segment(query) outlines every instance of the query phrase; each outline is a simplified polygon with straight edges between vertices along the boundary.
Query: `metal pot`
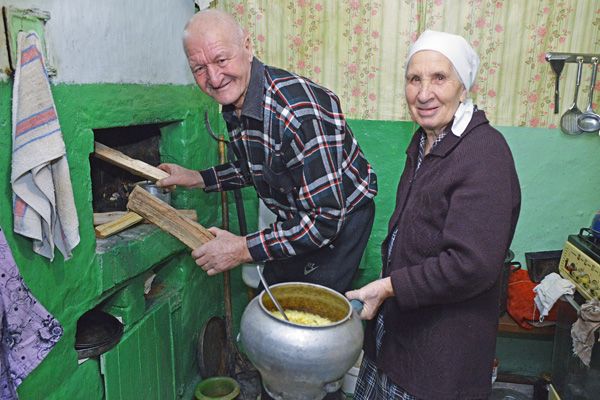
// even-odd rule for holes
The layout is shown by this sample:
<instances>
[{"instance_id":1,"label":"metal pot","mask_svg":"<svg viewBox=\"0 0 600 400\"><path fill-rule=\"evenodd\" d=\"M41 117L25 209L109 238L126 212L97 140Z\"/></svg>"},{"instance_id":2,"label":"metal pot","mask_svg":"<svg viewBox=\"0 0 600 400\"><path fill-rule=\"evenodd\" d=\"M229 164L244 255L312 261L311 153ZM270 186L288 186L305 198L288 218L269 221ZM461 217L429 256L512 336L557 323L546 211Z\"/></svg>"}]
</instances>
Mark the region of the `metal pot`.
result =
<instances>
[{"instance_id":1,"label":"metal pot","mask_svg":"<svg viewBox=\"0 0 600 400\"><path fill-rule=\"evenodd\" d=\"M279 400L320 400L328 393L337 391L341 386L344 375L353 365L359 356L363 341L363 327L361 321L346 298L334 290L315 284L294 282L274 285L269 288L284 309L303 311L319 315L334 322L321 326L306 326L279 319L270 313L277 309L264 291L249 303L242 316L240 330L240 341L247 356L261 374L263 385L270 396Z\"/></svg>"},{"instance_id":2,"label":"metal pot","mask_svg":"<svg viewBox=\"0 0 600 400\"><path fill-rule=\"evenodd\" d=\"M506 255L503 266L501 278L501 290L499 304L499 317L505 314L507 310L508 289L508 285L509 279L511 274L521 268L521 262L513 261L514 257L514 253L509 249Z\"/></svg>"},{"instance_id":3,"label":"metal pot","mask_svg":"<svg viewBox=\"0 0 600 400\"><path fill-rule=\"evenodd\" d=\"M148 192L152 195L158 198L167 204L171 204L171 192L164 188L156 186L153 182L149 181L141 181L134 184L139 186Z\"/></svg>"}]
</instances>

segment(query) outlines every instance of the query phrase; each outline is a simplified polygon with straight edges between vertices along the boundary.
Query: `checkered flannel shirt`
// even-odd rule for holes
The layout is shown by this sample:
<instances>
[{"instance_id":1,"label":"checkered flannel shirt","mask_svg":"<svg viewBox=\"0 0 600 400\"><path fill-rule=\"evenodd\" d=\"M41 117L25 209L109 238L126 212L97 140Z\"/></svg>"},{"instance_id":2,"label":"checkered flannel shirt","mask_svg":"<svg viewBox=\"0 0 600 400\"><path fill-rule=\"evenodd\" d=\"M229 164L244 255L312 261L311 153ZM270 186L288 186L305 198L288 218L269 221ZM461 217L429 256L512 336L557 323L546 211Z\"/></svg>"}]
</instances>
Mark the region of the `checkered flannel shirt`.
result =
<instances>
[{"instance_id":1,"label":"checkered flannel shirt","mask_svg":"<svg viewBox=\"0 0 600 400\"><path fill-rule=\"evenodd\" d=\"M335 94L307 79L286 71L266 66L255 58L252 63L250 82L239 119L231 106L224 106L222 111L237 160L201 171L206 186L204 191L222 191L253 185L266 206L279 217L271 227L246 235L247 244L254 261L281 259L308 252L329 244L340 231L348 214L371 201L377 192L376 175L365 158L345 119Z\"/></svg>"}]
</instances>

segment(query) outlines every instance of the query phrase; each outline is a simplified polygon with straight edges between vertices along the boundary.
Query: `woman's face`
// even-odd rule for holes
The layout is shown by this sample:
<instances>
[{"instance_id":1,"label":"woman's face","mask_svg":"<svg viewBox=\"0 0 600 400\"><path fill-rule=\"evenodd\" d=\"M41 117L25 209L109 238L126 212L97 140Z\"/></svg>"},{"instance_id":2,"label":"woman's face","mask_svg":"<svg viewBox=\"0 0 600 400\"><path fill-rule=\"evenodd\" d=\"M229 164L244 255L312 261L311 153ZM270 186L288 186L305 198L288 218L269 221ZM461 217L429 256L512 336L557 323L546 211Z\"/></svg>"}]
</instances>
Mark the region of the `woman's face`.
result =
<instances>
[{"instance_id":1,"label":"woman's face","mask_svg":"<svg viewBox=\"0 0 600 400\"><path fill-rule=\"evenodd\" d=\"M426 50L415 53L410 60L407 67L406 76L405 94L412 119L422 127L427 134L439 135L452 119L461 101L465 101L467 92L450 60L437 51Z\"/></svg>"}]
</instances>

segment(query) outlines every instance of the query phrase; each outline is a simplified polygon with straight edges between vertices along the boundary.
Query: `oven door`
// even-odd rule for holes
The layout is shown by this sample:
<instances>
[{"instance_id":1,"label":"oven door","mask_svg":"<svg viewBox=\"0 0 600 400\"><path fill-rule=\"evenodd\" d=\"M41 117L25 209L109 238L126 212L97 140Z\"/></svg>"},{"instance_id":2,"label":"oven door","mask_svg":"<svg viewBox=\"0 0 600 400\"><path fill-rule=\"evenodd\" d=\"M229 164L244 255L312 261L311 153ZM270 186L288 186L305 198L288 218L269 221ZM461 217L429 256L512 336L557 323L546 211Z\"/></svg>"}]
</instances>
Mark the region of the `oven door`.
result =
<instances>
[{"instance_id":1,"label":"oven door","mask_svg":"<svg viewBox=\"0 0 600 400\"><path fill-rule=\"evenodd\" d=\"M572 325L577 319L580 306L585 301L577 292L575 297L567 295L561 297L557 303L558 310L557 323L555 329L554 345L552 359L552 386L550 390L550 399L571 400L579 400L598 399L600 392L600 345L597 341L598 332L595 333L595 339L590 366L586 367L577 356L573 354L571 332Z\"/></svg>"}]
</instances>

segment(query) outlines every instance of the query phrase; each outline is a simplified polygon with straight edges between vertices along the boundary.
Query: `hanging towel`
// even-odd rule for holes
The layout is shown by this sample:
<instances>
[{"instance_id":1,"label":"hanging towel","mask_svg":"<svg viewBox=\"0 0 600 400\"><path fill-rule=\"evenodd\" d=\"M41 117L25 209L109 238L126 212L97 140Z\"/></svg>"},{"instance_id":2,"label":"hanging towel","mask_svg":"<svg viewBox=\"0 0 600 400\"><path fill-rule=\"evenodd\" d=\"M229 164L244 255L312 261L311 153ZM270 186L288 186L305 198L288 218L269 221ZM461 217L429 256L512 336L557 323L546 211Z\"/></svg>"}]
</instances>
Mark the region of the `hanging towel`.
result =
<instances>
[{"instance_id":1,"label":"hanging towel","mask_svg":"<svg viewBox=\"0 0 600 400\"><path fill-rule=\"evenodd\" d=\"M65 259L70 258L74 247L79 243L78 223L65 148L44 62L39 39L35 32L19 32L18 37L18 52L13 91L13 143L11 180L13 191L14 232L33 239L33 250L53 261L54 256L54 246L58 247Z\"/></svg>"},{"instance_id":2,"label":"hanging towel","mask_svg":"<svg viewBox=\"0 0 600 400\"><path fill-rule=\"evenodd\" d=\"M594 345L595 337L595 333L600 327L600 301L595 299L593 300L589 300L581 306L579 317L572 326L571 332L573 347L573 353L578 356L585 365L589 366L591 359L592 350Z\"/></svg>"},{"instance_id":3,"label":"hanging towel","mask_svg":"<svg viewBox=\"0 0 600 400\"><path fill-rule=\"evenodd\" d=\"M0 398L4 400L17 399L16 389L30 372L38 366L63 335L63 329L60 324L33 296L24 282L15 262L2 230L0 228L0 319L2 323L0 327Z\"/></svg>"}]
</instances>

